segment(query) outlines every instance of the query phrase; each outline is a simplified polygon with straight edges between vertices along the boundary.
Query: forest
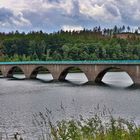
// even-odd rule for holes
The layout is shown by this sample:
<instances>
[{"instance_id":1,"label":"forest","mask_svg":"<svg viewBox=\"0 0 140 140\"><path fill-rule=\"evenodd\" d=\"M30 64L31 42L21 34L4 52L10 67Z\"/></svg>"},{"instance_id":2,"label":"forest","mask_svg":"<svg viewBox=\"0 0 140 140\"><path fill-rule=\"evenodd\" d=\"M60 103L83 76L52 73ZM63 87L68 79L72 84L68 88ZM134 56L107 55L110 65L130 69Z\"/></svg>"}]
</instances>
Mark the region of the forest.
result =
<instances>
[{"instance_id":1,"label":"forest","mask_svg":"<svg viewBox=\"0 0 140 140\"><path fill-rule=\"evenodd\" d=\"M115 26L111 29L103 29L99 26L100 27L95 27L91 30L87 29L84 29L80 31L65 31L61 30L57 32L51 33L46 33L42 31L32 31L28 33L20 32L16 31L7 33L0 33L0 62L11 61L45 61L49 60L49 61L53 60L57 61L66 60L119 60L136 60L140 59L140 37L139 33L140 27L133 32L132 32L129 26L127 27L124 26L120 27ZM118 33L119 35L123 34L128 36L125 38L117 37Z\"/></svg>"}]
</instances>

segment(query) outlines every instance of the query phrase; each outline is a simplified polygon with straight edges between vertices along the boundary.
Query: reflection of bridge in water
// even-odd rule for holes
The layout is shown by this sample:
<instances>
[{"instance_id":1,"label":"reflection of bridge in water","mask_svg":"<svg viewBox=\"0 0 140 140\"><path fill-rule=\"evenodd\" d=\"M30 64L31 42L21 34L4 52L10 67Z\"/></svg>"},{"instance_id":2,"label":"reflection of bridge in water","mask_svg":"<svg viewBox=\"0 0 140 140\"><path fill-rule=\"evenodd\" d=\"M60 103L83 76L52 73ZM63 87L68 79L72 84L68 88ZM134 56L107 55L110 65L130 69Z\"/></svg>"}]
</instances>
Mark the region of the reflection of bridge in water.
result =
<instances>
[{"instance_id":1,"label":"reflection of bridge in water","mask_svg":"<svg viewBox=\"0 0 140 140\"><path fill-rule=\"evenodd\" d=\"M12 78L16 68L20 69L24 74L27 79L32 79L36 78L37 75L41 68L45 68L46 69L51 73L54 80L55 81L64 81L66 77L66 76L71 68L79 68L86 76L89 82L90 83L101 82L102 79L105 74L109 71L113 69L120 69L121 71L125 71L132 79L134 83L139 84L140 84L140 60L108 60L104 61L39 61L13 62L0 62L0 70L3 76L5 77Z\"/></svg>"}]
</instances>

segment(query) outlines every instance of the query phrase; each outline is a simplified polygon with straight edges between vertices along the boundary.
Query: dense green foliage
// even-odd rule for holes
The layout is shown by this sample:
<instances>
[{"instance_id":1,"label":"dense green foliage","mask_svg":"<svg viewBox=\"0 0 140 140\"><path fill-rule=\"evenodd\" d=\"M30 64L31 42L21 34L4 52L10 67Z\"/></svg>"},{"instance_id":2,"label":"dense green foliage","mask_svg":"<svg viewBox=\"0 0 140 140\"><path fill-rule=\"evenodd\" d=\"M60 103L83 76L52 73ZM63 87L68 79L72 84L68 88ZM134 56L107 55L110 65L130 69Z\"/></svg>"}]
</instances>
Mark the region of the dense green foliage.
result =
<instances>
[{"instance_id":1,"label":"dense green foliage","mask_svg":"<svg viewBox=\"0 0 140 140\"><path fill-rule=\"evenodd\" d=\"M117 38L114 34L122 31L124 30L119 31L114 28L114 30L110 30L104 29L102 32L100 28L95 28L92 30L88 30L68 32L60 31L56 33L46 34L48 33L43 33L42 31L38 32L31 32L27 34L23 33L19 33L18 31L6 34L7 33L0 33L0 61L22 61L41 60L45 60L43 61L50 60L104 60L115 59L113 60L120 59L140 59L140 38L135 36L135 35L139 36L139 35L135 33L133 37L125 39Z\"/></svg>"}]
</instances>

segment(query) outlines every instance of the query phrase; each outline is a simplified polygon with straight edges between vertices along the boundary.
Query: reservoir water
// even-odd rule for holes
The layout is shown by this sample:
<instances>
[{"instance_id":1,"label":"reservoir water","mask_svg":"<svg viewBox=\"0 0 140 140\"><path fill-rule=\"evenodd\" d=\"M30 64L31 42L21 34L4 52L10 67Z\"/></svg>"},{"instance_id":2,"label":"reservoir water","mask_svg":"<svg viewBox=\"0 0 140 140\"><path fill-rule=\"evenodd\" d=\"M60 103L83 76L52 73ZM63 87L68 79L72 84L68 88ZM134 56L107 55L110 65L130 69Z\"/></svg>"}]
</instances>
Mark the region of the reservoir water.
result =
<instances>
[{"instance_id":1,"label":"reservoir water","mask_svg":"<svg viewBox=\"0 0 140 140\"><path fill-rule=\"evenodd\" d=\"M41 78L43 80L24 80L10 79L0 78L0 131L4 137L5 133L9 135L14 134L12 133L18 132L22 134L27 139L36 139L32 137L37 137L37 133L32 122L33 118L33 114L45 111L45 107L52 111L55 120L59 120L73 117L77 118L80 114L85 117L92 117L92 116L96 108L99 104L101 108L105 106L110 109L113 109L112 115L118 117L122 117L130 119L133 118L136 122L140 124L140 88L130 87L133 83L130 77L124 72L109 72L104 76L103 81L108 85L81 85L79 84L87 82L85 75L81 73L75 73L68 74L67 79L73 83L63 82L57 83L49 82L47 81L52 79L51 75L38 75L38 78ZM23 77L20 74L19 77Z\"/></svg>"}]
</instances>

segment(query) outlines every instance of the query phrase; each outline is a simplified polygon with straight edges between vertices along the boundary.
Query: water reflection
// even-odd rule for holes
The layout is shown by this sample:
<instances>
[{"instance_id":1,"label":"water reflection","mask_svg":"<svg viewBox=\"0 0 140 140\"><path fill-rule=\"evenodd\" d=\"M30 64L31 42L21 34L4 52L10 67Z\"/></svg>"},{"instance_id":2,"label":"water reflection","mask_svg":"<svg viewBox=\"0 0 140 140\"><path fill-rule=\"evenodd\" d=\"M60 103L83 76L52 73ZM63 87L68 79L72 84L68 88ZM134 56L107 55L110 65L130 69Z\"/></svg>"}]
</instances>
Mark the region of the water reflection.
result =
<instances>
[{"instance_id":1,"label":"water reflection","mask_svg":"<svg viewBox=\"0 0 140 140\"><path fill-rule=\"evenodd\" d=\"M102 80L103 83L101 85L107 86L124 88L132 86L134 84L132 80L129 75L125 72L107 72L104 76ZM82 85L88 82L88 80L85 74L83 73L68 73L65 79L67 80L65 82L77 85ZM36 79L40 81L46 83L44 82L48 83L53 81L53 79L52 74L48 73L44 74L38 73ZM23 74L14 74L13 77L18 80L19 79L25 79L25 75Z\"/></svg>"},{"instance_id":2,"label":"water reflection","mask_svg":"<svg viewBox=\"0 0 140 140\"><path fill-rule=\"evenodd\" d=\"M19 79L20 80L25 79L25 75L22 73L18 74L13 74L13 78L18 80Z\"/></svg>"},{"instance_id":3,"label":"water reflection","mask_svg":"<svg viewBox=\"0 0 140 140\"><path fill-rule=\"evenodd\" d=\"M104 77L103 76L102 82L110 86L119 87L128 87L134 84L133 83L133 82L129 75L125 72L107 72Z\"/></svg>"},{"instance_id":4,"label":"water reflection","mask_svg":"<svg viewBox=\"0 0 140 140\"><path fill-rule=\"evenodd\" d=\"M42 81L46 82L44 81L48 82L53 80L52 74L38 74L37 77L38 80Z\"/></svg>"},{"instance_id":5,"label":"water reflection","mask_svg":"<svg viewBox=\"0 0 140 140\"><path fill-rule=\"evenodd\" d=\"M87 82L88 82L88 80L85 74L83 73L68 73L66 77L66 80L71 83L74 84L81 85Z\"/></svg>"}]
</instances>

